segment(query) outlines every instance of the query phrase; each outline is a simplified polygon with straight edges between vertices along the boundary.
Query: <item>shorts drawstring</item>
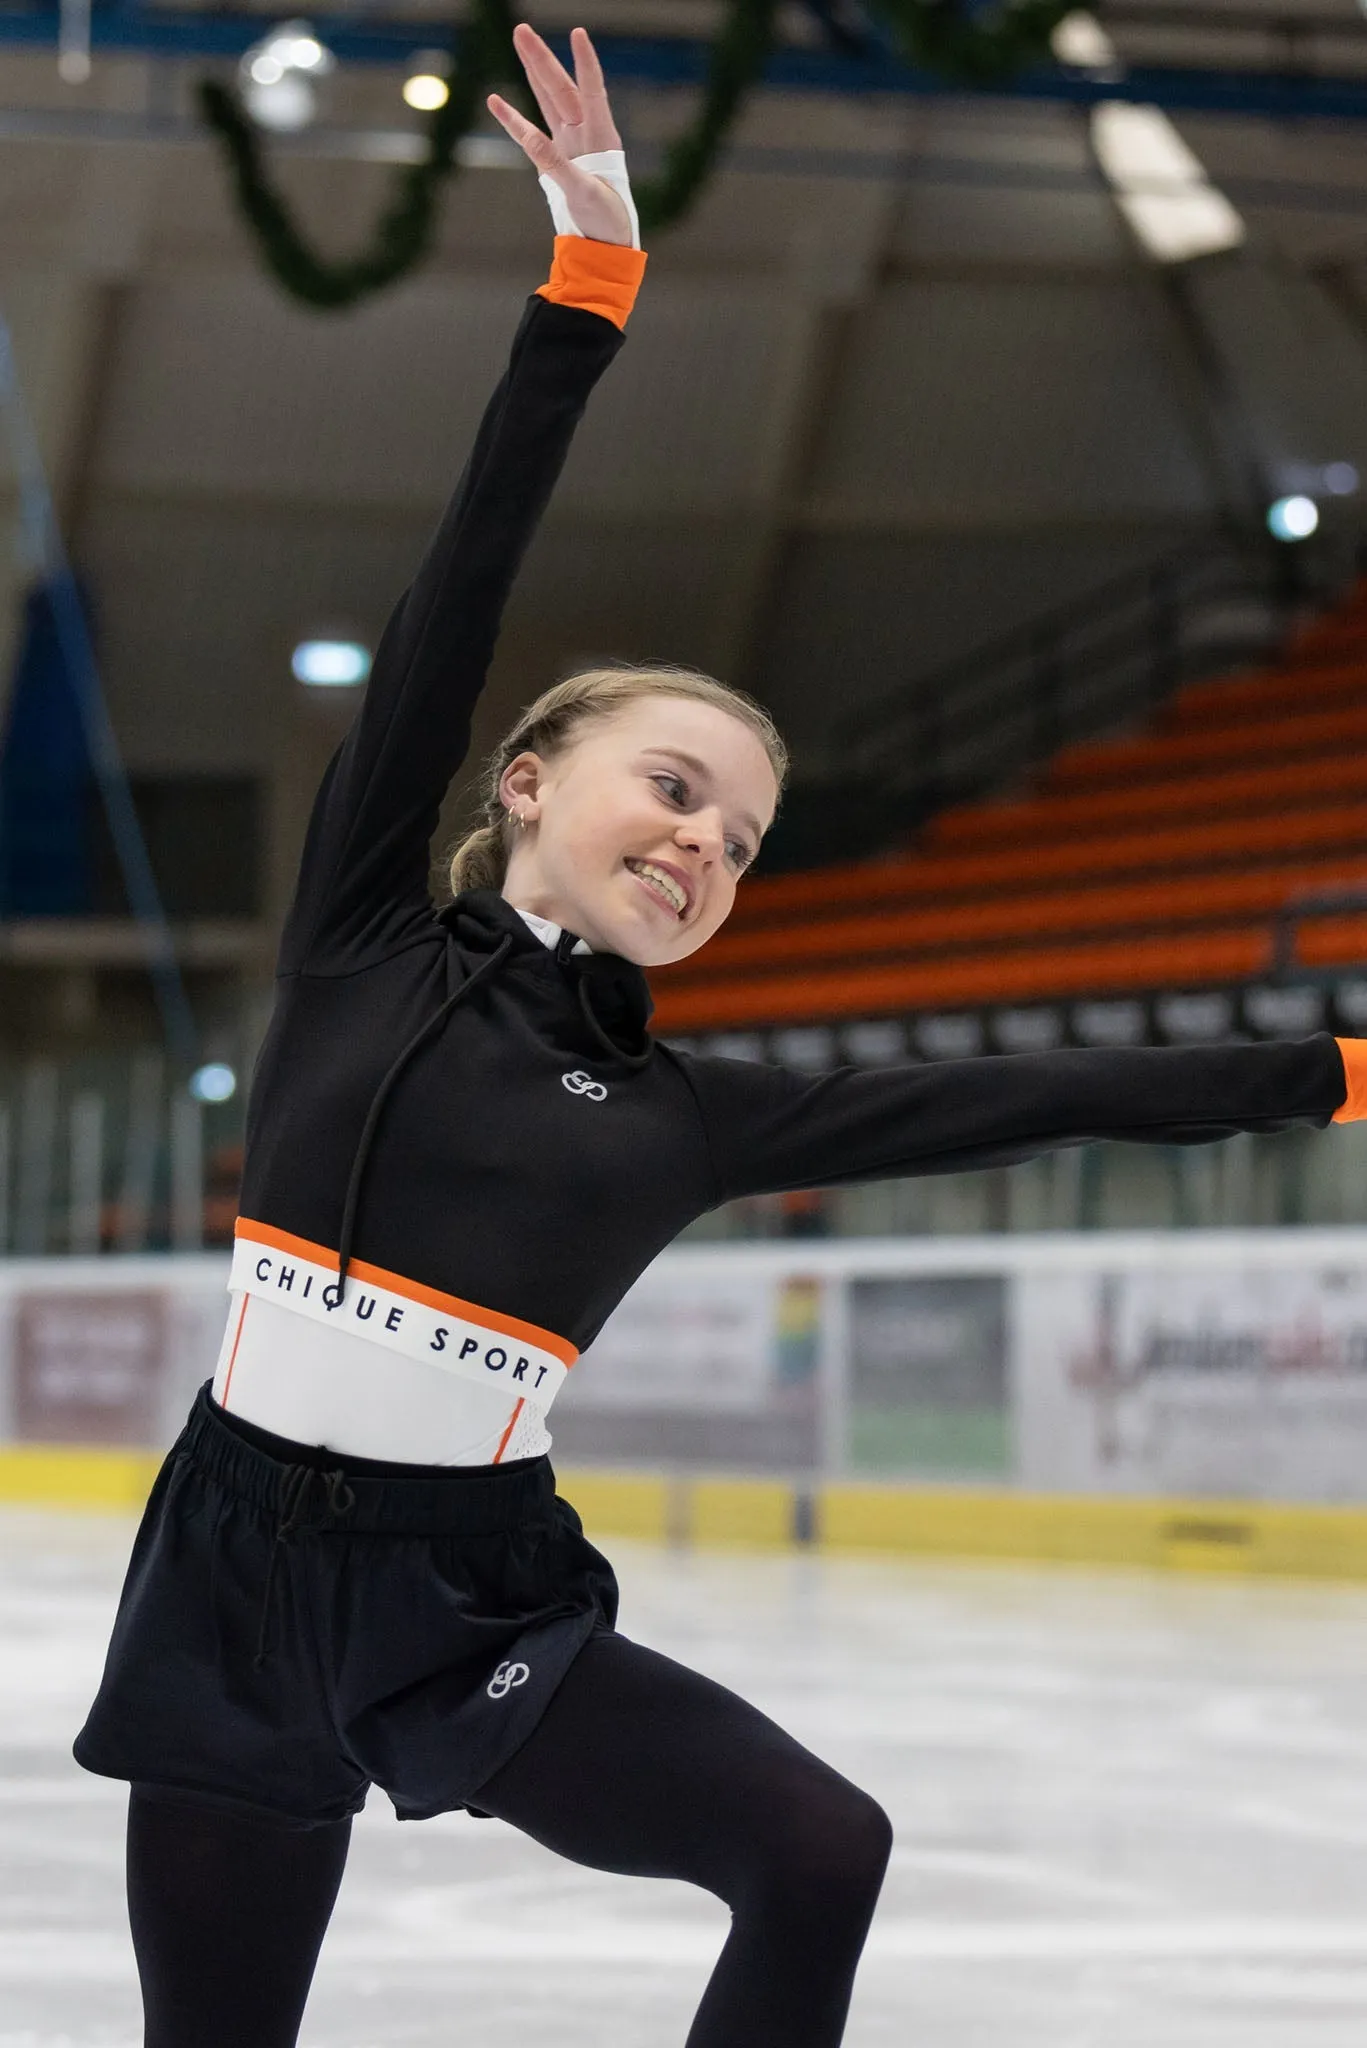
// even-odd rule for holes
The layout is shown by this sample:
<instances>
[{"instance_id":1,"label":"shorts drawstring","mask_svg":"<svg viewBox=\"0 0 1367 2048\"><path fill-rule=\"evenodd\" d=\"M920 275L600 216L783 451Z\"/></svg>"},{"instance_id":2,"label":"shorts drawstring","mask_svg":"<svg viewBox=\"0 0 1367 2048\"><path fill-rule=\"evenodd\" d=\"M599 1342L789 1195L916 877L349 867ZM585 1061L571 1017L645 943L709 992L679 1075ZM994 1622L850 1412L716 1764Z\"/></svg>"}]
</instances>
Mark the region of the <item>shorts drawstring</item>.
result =
<instances>
[{"instance_id":1,"label":"shorts drawstring","mask_svg":"<svg viewBox=\"0 0 1367 2048\"><path fill-rule=\"evenodd\" d=\"M266 1660L270 1606L280 1549L296 1532L321 1529L332 1519L348 1514L356 1505L355 1494L341 1468L323 1471L311 1465L295 1464L286 1467L281 1480L279 1517L271 1544L261 1603L259 1625L253 1668L260 1669ZM321 1481L324 1492L319 1519L306 1518L306 1509L314 1480Z\"/></svg>"}]
</instances>

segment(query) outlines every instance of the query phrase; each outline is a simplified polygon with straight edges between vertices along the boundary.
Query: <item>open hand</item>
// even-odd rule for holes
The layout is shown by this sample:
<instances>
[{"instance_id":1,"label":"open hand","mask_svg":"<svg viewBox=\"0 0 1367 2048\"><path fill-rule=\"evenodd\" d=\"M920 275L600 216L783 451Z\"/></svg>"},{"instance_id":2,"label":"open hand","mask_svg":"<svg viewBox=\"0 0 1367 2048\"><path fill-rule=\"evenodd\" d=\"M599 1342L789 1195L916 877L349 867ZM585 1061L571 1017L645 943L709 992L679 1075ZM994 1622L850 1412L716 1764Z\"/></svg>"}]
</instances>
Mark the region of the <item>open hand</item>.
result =
<instances>
[{"instance_id":1,"label":"open hand","mask_svg":"<svg viewBox=\"0 0 1367 2048\"><path fill-rule=\"evenodd\" d=\"M498 94L488 96L487 107L507 133L520 145L539 174L548 175L564 192L580 230L591 239L630 247L633 237L625 203L604 181L574 167L571 158L599 151L621 149L622 144L612 116L597 55L586 30L577 26L570 35L576 77L571 78L542 38L529 24L519 23L512 40L550 133L545 134Z\"/></svg>"}]
</instances>

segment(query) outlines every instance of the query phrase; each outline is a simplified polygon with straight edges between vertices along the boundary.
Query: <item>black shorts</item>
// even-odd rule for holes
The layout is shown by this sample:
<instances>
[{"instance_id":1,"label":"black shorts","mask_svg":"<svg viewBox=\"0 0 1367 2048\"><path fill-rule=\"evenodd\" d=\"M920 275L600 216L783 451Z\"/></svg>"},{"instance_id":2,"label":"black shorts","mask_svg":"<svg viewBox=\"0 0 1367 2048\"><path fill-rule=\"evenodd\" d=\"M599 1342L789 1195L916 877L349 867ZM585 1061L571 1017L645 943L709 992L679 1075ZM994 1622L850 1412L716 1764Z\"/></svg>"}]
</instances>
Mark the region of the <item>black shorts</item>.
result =
<instances>
[{"instance_id":1,"label":"black shorts","mask_svg":"<svg viewBox=\"0 0 1367 2048\"><path fill-rule=\"evenodd\" d=\"M292 1444L224 1418L204 1387L156 1480L136 1539L99 1692L73 1752L84 1768L165 1794L267 1813L303 1826L334 1821L359 1811L372 1781L388 1793L400 1818L421 1818L472 1804L474 1794L527 1739L580 1648L596 1630L615 1627L618 1588L610 1565L584 1537L577 1513L557 1495L546 1455L498 1467L444 1468L360 1460Z\"/></svg>"}]
</instances>

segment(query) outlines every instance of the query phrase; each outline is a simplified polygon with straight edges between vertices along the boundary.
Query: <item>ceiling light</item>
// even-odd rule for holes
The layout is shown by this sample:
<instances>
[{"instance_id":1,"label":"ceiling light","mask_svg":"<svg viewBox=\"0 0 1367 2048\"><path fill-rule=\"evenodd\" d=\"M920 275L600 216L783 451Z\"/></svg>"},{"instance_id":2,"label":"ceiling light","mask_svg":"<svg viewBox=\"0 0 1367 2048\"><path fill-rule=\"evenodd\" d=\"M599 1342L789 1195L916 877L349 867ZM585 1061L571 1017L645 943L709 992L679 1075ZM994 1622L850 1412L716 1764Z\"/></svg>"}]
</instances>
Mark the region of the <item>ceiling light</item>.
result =
<instances>
[{"instance_id":1,"label":"ceiling light","mask_svg":"<svg viewBox=\"0 0 1367 2048\"><path fill-rule=\"evenodd\" d=\"M402 96L409 107L422 112L436 111L446 104L450 96L450 89L445 79L432 73L418 72L408 77L402 89Z\"/></svg>"},{"instance_id":2,"label":"ceiling light","mask_svg":"<svg viewBox=\"0 0 1367 2048\"><path fill-rule=\"evenodd\" d=\"M1158 107L1109 100L1095 108L1092 119L1092 138L1100 164L1113 185L1126 189L1153 189L1160 187L1180 191L1205 181L1203 167Z\"/></svg>"},{"instance_id":3,"label":"ceiling light","mask_svg":"<svg viewBox=\"0 0 1367 2048\"><path fill-rule=\"evenodd\" d=\"M1228 200L1212 187L1206 186L1178 195L1117 193L1117 202L1146 249L1161 262L1176 262L1235 248L1246 239L1243 221Z\"/></svg>"},{"instance_id":4,"label":"ceiling light","mask_svg":"<svg viewBox=\"0 0 1367 2048\"><path fill-rule=\"evenodd\" d=\"M332 70L335 61L330 53L312 34L307 32L289 37L282 31L277 40L284 45L281 55L291 68L308 72L321 73Z\"/></svg>"},{"instance_id":5,"label":"ceiling light","mask_svg":"<svg viewBox=\"0 0 1367 2048\"><path fill-rule=\"evenodd\" d=\"M1107 70L1117 67L1118 61L1114 44L1093 15L1080 9L1067 14L1055 27L1050 38L1053 55L1061 63L1078 68L1093 70Z\"/></svg>"},{"instance_id":6,"label":"ceiling light","mask_svg":"<svg viewBox=\"0 0 1367 2048\"><path fill-rule=\"evenodd\" d=\"M1115 192L1117 202L1143 246L1160 261L1173 262L1238 247L1245 239L1245 225L1235 208L1207 179L1201 164L1159 108L1111 101L1095 107L1091 117L1091 137L1097 160Z\"/></svg>"},{"instance_id":7,"label":"ceiling light","mask_svg":"<svg viewBox=\"0 0 1367 2048\"><path fill-rule=\"evenodd\" d=\"M1297 541L1308 537L1316 531L1319 523L1318 509L1313 500L1305 495L1292 495L1277 500L1267 509L1267 527L1274 537L1283 541Z\"/></svg>"},{"instance_id":8,"label":"ceiling light","mask_svg":"<svg viewBox=\"0 0 1367 2048\"><path fill-rule=\"evenodd\" d=\"M57 67L59 77L65 84L78 85L88 82L91 76L91 0L58 0L58 44Z\"/></svg>"},{"instance_id":9,"label":"ceiling light","mask_svg":"<svg viewBox=\"0 0 1367 2048\"><path fill-rule=\"evenodd\" d=\"M222 1062L210 1062L200 1067L191 1075L188 1085L191 1096L201 1103L220 1103L230 1100L236 1092L237 1078L232 1067Z\"/></svg>"},{"instance_id":10,"label":"ceiling light","mask_svg":"<svg viewBox=\"0 0 1367 2048\"><path fill-rule=\"evenodd\" d=\"M266 83L251 81L244 90L244 98L252 118L262 127L284 133L297 131L309 125L318 109L316 93L307 79L297 74L284 73L278 80Z\"/></svg>"},{"instance_id":11,"label":"ceiling light","mask_svg":"<svg viewBox=\"0 0 1367 2048\"><path fill-rule=\"evenodd\" d=\"M299 681L312 686L333 687L353 686L364 682L370 673L371 655L361 643L341 640L318 639L303 641L295 647L291 662L292 672Z\"/></svg>"},{"instance_id":12,"label":"ceiling light","mask_svg":"<svg viewBox=\"0 0 1367 2048\"><path fill-rule=\"evenodd\" d=\"M241 61L243 97L254 120L268 129L286 132L306 127L317 111L316 81L335 68L336 59L302 19L281 24L245 53Z\"/></svg>"}]
</instances>

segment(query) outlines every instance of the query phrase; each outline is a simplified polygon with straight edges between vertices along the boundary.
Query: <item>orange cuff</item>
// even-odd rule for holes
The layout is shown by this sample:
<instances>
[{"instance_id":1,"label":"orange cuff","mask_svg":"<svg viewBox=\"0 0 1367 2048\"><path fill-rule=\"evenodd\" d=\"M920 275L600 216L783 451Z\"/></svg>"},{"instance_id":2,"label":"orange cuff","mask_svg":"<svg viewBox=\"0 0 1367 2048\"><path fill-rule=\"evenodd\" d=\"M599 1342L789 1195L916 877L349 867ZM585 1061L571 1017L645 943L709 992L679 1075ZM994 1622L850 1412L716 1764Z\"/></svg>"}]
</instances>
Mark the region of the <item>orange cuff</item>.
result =
<instances>
[{"instance_id":1,"label":"orange cuff","mask_svg":"<svg viewBox=\"0 0 1367 2048\"><path fill-rule=\"evenodd\" d=\"M537 293L552 303L573 306L599 315L623 330L634 304L647 261L645 251L576 236L556 236L551 276Z\"/></svg>"},{"instance_id":2,"label":"orange cuff","mask_svg":"<svg viewBox=\"0 0 1367 2048\"><path fill-rule=\"evenodd\" d=\"M1367 1119L1367 1039L1336 1039L1343 1061L1347 1083L1346 1101L1331 1119L1335 1124Z\"/></svg>"}]
</instances>

